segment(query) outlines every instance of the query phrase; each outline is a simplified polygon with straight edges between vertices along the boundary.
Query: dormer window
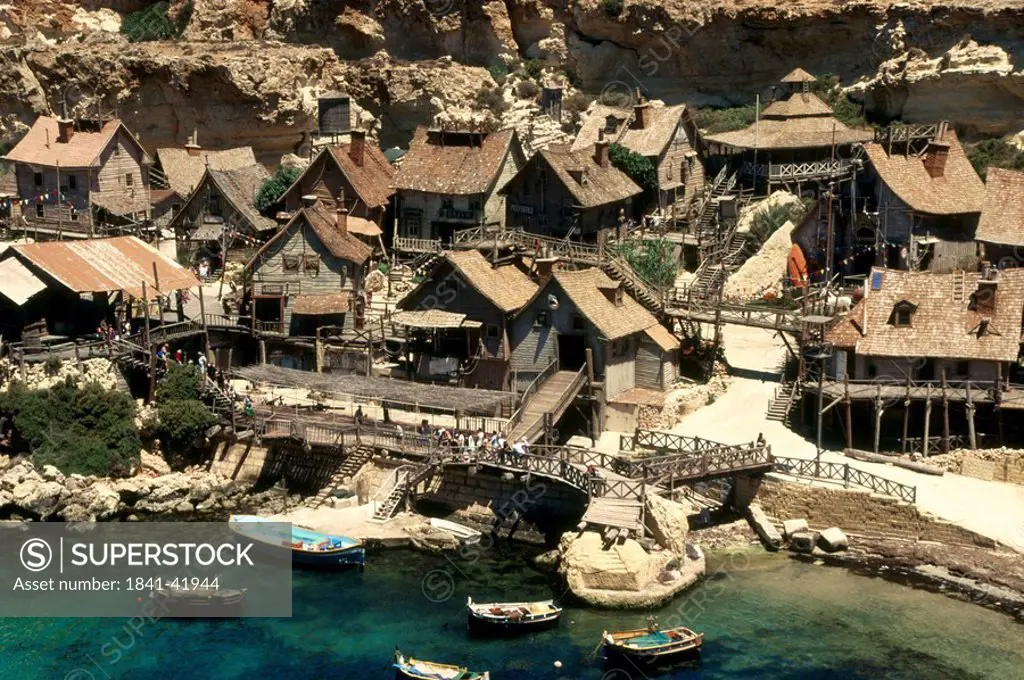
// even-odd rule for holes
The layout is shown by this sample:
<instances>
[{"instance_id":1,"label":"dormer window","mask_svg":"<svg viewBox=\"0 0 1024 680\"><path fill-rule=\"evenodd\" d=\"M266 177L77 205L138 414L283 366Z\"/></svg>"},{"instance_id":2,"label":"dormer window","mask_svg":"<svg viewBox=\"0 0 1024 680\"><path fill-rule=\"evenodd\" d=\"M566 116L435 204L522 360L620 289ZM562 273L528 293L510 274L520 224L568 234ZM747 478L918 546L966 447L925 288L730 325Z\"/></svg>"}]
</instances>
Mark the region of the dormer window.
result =
<instances>
[{"instance_id":1,"label":"dormer window","mask_svg":"<svg viewBox=\"0 0 1024 680\"><path fill-rule=\"evenodd\" d=\"M908 327L912 326L912 319L917 307L914 303L904 300L899 302L894 306L890 321L893 326L900 327Z\"/></svg>"}]
</instances>

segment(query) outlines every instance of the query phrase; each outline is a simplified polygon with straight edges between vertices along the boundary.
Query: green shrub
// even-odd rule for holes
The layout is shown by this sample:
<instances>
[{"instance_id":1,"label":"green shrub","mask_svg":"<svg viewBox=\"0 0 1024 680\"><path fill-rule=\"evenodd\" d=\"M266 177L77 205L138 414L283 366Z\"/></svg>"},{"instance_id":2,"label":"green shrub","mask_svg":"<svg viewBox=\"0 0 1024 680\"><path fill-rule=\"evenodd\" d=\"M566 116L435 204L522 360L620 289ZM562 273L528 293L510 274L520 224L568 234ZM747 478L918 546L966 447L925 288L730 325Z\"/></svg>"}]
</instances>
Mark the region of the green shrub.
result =
<instances>
[{"instance_id":1,"label":"green shrub","mask_svg":"<svg viewBox=\"0 0 1024 680\"><path fill-rule=\"evenodd\" d=\"M1024 170L1024 152L1002 139L989 139L981 142L969 151L968 156L977 173L984 179L987 175L988 168L993 167L1017 170Z\"/></svg>"},{"instance_id":2,"label":"green shrub","mask_svg":"<svg viewBox=\"0 0 1024 680\"><path fill-rule=\"evenodd\" d=\"M658 178L656 166L651 160L618 144L610 144L609 149L609 154L612 165L617 168L628 176L645 191L656 191L658 187Z\"/></svg>"},{"instance_id":3,"label":"green shrub","mask_svg":"<svg viewBox=\"0 0 1024 680\"><path fill-rule=\"evenodd\" d=\"M840 77L826 74L817 79L810 87L811 92L815 93L832 108L836 119L850 127L866 127L867 123L863 113L863 107L849 99L845 93L839 88L840 82Z\"/></svg>"},{"instance_id":4,"label":"green shrub","mask_svg":"<svg viewBox=\"0 0 1024 680\"><path fill-rule=\"evenodd\" d=\"M138 42L174 39L180 34L180 27L174 23L168 15L169 3L165 1L156 3L138 11L123 16L120 32L131 42Z\"/></svg>"},{"instance_id":5,"label":"green shrub","mask_svg":"<svg viewBox=\"0 0 1024 680\"><path fill-rule=\"evenodd\" d=\"M601 0L601 8L605 15L614 18L620 17L624 9L624 0Z\"/></svg>"},{"instance_id":6,"label":"green shrub","mask_svg":"<svg viewBox=\"0 0 1024 680\"><path fill-rule=\"evenodd\" d=\"M286 191L298 178L302 173L301 169L294 167L279 166L272 177L267 180L258 191L255 203L256 208L261 212L266 212L278 204Z\"/></svg>"},{"instance_id":7,"label":"green shrub","mask_svg":"<svg viewBox=\"0 0 1024 680\"><path fill-rule=\"evenodd\" d=\"M160 405L173 401L200 400L200 376L198 368L192 365L172 363L167 372L161 379L157 386L155 397L156 403Z\"/></svg>"},{"instance_id":8,"label":"green shrub","mask_svg":"<svg viewBox=\"0 0 1024 680\"><path fill-rule=\"evenodd\" d=\"M509 71L508 67L503 63L499 63L491 66L487 67L487 71L498 85L503 85L508 75Z\"/></svg>"},{"instance_id":9,"label":"green shrub","mask_svg":"<svg viewBox=\"0 0 1024 680\"><path fill-rule=\"evenodd\" d=\"M807 211L803 203L799 204L793 203L778 203L756 213L751 224L749 233L745 246L749 253L756 253L766 241L782 226L789 220L795 225L799 225Z\"/></svg>"},{"instance_id":10,"label":"green shrub","mask_svg":"<svg viewBox=\"0 0 1024 680\"><path fill-rule=\"evenodd\" d=\"M508 106L504 99L500 88L491 89L484 87L479 90L476 95L476 103L480 106L489 110L498 118L507 110Z\"/></svg>"},{"instance_id":11,"label":"green shrub","mask_svg":"<svg viewBox=\"0 0 1024 680\"><path fill-rule=\"evenodd\" d=\"M756 119L756 109L754 105L719 109L697 109L694 114L694 122L697 127L708 134L715 134L743 129L753 124Z\"/></svg>"},{"instance_id":12,"label":"green shrub","mask_svg":"<svg viewBox=\"0 0 1024 680\"><path fill-rule=\"evenodd\" d=\"M189 451L206 430L217 423L217 418L207 408L203 403L197 400L186 399L166 402L159 406L157 430L165 446L166 451L174 453L181 453Z\"/></svg>"},{"instance_id":13,"label":"green shrub","mask_svg":"<svg viewBox=\"0 0 1024 680\"><path fill-rule=\"evenodd\" d=\"M540 88L533 82L529 80L523 80L516 84L516 94L521 99L535 99L540 92Z\"/></svg>"},{"instance_id":14,"label":"green shrub","mask_svg":"<svg viewBox=\"0 0 1024 680\"><path fill-rule=\"evenodd\" d=\"M639 241L633 240L624 242L618 247L618 251L641 277L650 283L663 289L669 288L674 284L678 269L678 265L674 257L672 244L663 240L649 240Z\"/></svg>"},{"instance_id":15,"label":"green shrub","mask_svg":"<svg viewBox=\"0 0 1024 680\"><path fill-rule=\"evenodd\" d=\"M542 75L544 66L543 62L537 59L528 59L523 64L523 69L529 77L535 80L539 79Z\"/></svg>"},{"instance_id":16,"label":"green shrub","mask_svg":"<svg viewBox=\"0 0 1024 680\"><path fill-rule=\"evenodd\" d=\"M93 382L80 387L70 380L46 390L30 390L20 387L10 390L0 401L0 413L11 417L16 436L14 446L16 451L31 453L33 462L38 467L53 465L66 474L121 476L129 474L139 464L141 444L135 422L135 405L129 394L114 390L107 390Z\"/></svg>"}]
</instances>

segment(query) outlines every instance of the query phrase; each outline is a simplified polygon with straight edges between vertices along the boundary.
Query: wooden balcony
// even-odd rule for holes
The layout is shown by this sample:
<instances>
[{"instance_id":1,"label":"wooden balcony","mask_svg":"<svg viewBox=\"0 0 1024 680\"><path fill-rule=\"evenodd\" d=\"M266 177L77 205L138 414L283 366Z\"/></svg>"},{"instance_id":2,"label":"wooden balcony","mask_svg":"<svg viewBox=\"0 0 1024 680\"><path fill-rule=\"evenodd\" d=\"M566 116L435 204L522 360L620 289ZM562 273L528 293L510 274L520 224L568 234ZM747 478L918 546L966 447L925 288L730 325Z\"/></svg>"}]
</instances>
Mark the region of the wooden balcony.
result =
<instances>
[{"instance_id":1,"label":"wooden balcony","mask_svg":"<svg viewBox=\"0 0 1024 680\"><path fill-rule=\"evenodd\" d=\"M838 159L826 161L798 163L781 163L759 164L755 165L751 162L744 162L742 170L743 175L764 178L771 182L775 182L834 179L844 177L851 172L853 166L849 160Z\"/></svg>"}]
</instances>

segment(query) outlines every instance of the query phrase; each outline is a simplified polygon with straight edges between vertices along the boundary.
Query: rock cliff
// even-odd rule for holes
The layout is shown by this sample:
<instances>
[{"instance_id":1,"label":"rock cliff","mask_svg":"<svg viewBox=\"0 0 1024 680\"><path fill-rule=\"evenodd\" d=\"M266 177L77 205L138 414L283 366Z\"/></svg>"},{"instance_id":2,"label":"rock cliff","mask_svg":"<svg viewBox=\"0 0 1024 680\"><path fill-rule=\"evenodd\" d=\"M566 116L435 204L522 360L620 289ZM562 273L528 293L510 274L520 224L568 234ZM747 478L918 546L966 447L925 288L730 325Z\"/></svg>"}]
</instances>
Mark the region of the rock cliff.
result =
<instances>
[{"instance_id":1,"label":"rock cliff","mask_svg":"<svg viewBox=\"0 0 1024 680\"><path fill-rule=\"evenodd\" d=\"M0 105L0 131L12 137L41 112L58 112L64 99L77 111L101 101L108 110L116 108L149 147L183 143L192 127L199 127L206 145L252 144L267 161L295 149L312 124L317 93L342 88L374 119L378 119L384 145L406 142L413 127L452 107L474 105L476 93L524 59L536 59L590 93L623 96L640 86L652 97L700 105L750 102L798 64L817 74L838 74L878 117L925 121L945 116L969 132L1003 135L1021 127L1022 67L1016 61L1024 46L1024 8L1018 0L909 1L897 4L872 0L837 3L820 0L793 0L782 5L761 0L624 0L621 11L601 0L262 0L174 0L171 11L184 25L180 41L128 44L120 32L126 14L148 4L137 0L20 0L0 6L0 84L7 95Z\"/></svg>"}]
</instances>

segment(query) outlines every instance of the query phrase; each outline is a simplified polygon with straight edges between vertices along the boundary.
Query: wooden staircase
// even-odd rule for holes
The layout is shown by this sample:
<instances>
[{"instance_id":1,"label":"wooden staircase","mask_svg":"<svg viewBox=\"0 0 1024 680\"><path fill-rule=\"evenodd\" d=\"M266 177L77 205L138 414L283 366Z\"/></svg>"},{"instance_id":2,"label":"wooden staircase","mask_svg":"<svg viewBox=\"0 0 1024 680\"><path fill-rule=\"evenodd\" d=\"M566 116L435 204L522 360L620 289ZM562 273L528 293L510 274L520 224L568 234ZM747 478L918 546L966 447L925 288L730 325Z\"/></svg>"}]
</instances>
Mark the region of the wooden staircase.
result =
<instances>
[{"instance_id":1,"label":"wooden staircase","mask_svg":"<svg viewBox=\"0 0 1024 680\"><path fill-rule=\"evenodd\" d=\"M514 442L524 437L532 444L543 436L545 415L551 413L550 422L554 423L558 421L573 401L585 383L582 369L578 371L557 371L543 382L529 400L520 407L519 419L508 435L508 439Z\"/></svg>"},{"instance_id":2,"label":"wooden staircase","mask_svg":"<svg viewBox=\"0 0 1024 680\"><path fill-rule=\"evenodd\" d=\"M395 485L384 499L377 507L372 518L376 522L385 522L393 518L399 511L408 493L422 482L433 476L437 467L436 463L431 461L407 471L405 475L397 479ZM396 474L401 472L396 470Z\"/></svg>"},{"instance_id":3,"label":"wooden staircase","mask_svg":"<svg viewBox=\"0 0 1024 680\"><path fill-rule=\"evenodd\" d=\"M773 397L769 402L767 414L767 419L774 421L781 422L787 426L790 426L790 419L793 406L800 391L799 381L783 381L776 389Z\"/></svg>"},{"instance_id":4,"label":"wooden staircase","mask_svg":"<svg viewBox=\"0 0 1024 680\"><path fill-rule=\"evenodd\" d=\"M619 256L615 256L602 262L601 268L611 279L622 282L627 292L631 295L646 308L658 317L665 312L664 296L654 285L647 282L638 274L625 258Z\"/></svg>"},{"instance_id":5,"label":"wooden staircase","mask_svg":"<svg viewBox=\"0 0 1024 680\"><path fill-rule=\"evenodd\" d=\"M372 458L373 450L370 446L356 446L345 459L342 464L332 476L329 481L308 504L313 509L321 507L333 490L352 478Z\"/></svg>"}]
</instances>

